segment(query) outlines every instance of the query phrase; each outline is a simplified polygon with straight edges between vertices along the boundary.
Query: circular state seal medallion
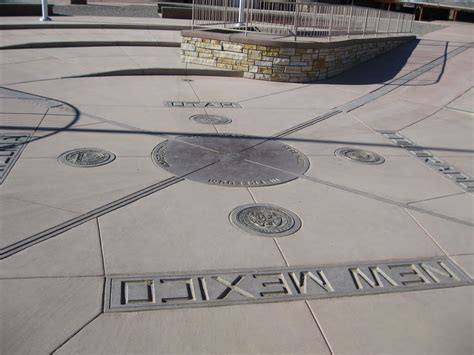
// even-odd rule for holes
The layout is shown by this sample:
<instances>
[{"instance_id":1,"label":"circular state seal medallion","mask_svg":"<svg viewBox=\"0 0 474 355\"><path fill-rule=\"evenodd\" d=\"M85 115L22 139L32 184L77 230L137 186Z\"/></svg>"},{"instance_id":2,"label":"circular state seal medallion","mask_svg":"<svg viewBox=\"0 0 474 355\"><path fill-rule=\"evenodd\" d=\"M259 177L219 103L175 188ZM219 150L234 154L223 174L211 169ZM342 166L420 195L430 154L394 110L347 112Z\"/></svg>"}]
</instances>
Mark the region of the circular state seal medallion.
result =
<instances>
[{"instance_id":1,"label":"circular state seal medallion","mask_svg":"<svg viewBox=\"0 0 474 355\"><path fill-rule=\"evenodd\" d=\"M239 228L251 234L268 237L281 237L290 235L298 231L301 227L301 220L296 214L283 208L277 206L266 204L250 204L236 207L230 214L230 219L233 224Z\"/></svg>"},{"instance_id":2,"label":"circular state seal medallion","mask_svg":"<svg viewBox=\"0 0 474 355\"><path fill-rule=\"evenodd\" d=\"M93 148L81 148L79 149L75 149L64 153L59 156L58 159L60 162L70 166L77 167L95 167L107 164L113 161L116 157L113 153L101 149Z\"/></svg>"},{"instance_id":3,"label":"circular state seal medallion","mask_svg":"<svg viewBox=\"0 0 474 355\"><path fill-rule=\"evenodd\" d=\"M229 124L233 121L231 119L226 117L217 115L198 114L190 117L190 120L197 123L201 124L214 125L222 125Z\"/></svg>"},{"instance_id":4,"label":"circular state seal medallion","mask_svg":"<svg viewBox=\"0 0 474 355\"><path fill-rule=\"evenodd\" d=\"M335 151L335 155L347 158L351 160L366 164L370 164L374 165L377 164L381 164L385 162L385 159L380 155L376 153L370 151L352 148L340 148Z\"/></svg>"},{"instance_id":5,"label":"circular state seal medallion","mask_svg":"<svg viewBox=\"0 0 474 355\"><path fill-rule=\"evenodd\" d=\"M306 172L309 167L309 160L303 153L292 147L279 141L240 135L224 134L204 135L182 136L172 140L165 141L156 146L152 153L152 158L158 166L177 176L183 176L187 179L213 185L229 187L257 187L281 184L295 179Z\"/></svg>"}]
</instances>

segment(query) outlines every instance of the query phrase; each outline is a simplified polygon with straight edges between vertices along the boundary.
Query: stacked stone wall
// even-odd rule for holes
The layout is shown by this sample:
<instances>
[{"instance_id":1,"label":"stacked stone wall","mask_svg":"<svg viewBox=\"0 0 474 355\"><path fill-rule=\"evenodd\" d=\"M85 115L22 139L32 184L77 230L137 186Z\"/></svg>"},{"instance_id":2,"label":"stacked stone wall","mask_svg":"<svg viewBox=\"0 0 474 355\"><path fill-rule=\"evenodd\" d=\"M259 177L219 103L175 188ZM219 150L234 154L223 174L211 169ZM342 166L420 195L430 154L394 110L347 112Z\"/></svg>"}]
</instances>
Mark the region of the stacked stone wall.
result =
<instances>
[{"instance_id":1,"label":"stacked stone wall","mask_svg":"<svg viewBox=\"0 0 474 355\"><path fill-rule=\"evenodd\" d=\"M388 51L413 38L409 37L386 38L373 41L369 39L350 44L350 41L340 42L340 46L331 42L331 48L325 48L319 43L315 43L313 48L298 48L295 42L295 48L278 46L238 43L217 39L211 39L194 36L182 36L181 55L184 62L204 65L243 72L243 77L251 79L290 82L311 82L325 79L334 76L359 64Z\"/></svg>"}]
</instances>

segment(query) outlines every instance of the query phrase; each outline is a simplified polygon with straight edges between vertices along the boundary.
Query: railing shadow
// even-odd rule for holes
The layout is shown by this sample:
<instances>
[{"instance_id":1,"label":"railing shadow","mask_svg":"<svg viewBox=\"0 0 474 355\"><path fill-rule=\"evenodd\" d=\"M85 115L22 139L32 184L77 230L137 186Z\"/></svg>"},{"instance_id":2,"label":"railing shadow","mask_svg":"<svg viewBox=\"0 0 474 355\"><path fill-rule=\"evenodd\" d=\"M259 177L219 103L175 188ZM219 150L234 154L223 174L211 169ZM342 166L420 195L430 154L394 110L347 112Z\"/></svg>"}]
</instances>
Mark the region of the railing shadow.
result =
<instances>
[{"instance_id":1,"label":"railing shadow","mask_svg":"<svg viewBox=\"0 0 474 355\"><path fill-rule=\"evenodd\" d=\"M187 136L226 139L247 139L254 142L259 141L267 141L274 140L288 142L303 143L326 144L338 144L342 145L387 148L400 149L401 152L405 149L389 143L361 142L356 142L348 140L333 140L304 138L295 136L295 133L284 137L272 136L233 134L204 133L186 132L162 131L154 131L114 129L106 129L88 128L72 127L69 126L61 128L54 127L14 126L0 126L0 129L20 131L31 131L33 128L40 132L51 132L44 135L36 137L36 140L47 138L54 134L62 132L95 134L114 134L124 137L132 135L154 136L160 139L172 139L176 137L183 137ZM424 149L440 151L452 153L474 153L474 149L465 149L435 146L419 146Z\"/></svg>"},{"instance_id":2,"label":"railing shadow","mask_svg":"<svg viewBox=\"0 0 474 355\"><path fill-rule=\"evenodd\" d=\"M414 56L415 51L425 46L430 47L441 47L441 45L434 45L426 43L422 40L417 39L400 46L392 50L373 59L358 65L333 78L318 82L319 84L336 85L359 85L382 84L388 84L402 74L403 69ZM443 61L442 68L438 75L435 79L427 81L409 84L405 84L402 86L423 86L432 85L438 83L443 75L446 64L448 51L449 41L442 44L443 51L436 59L443 57ZM420 67L427 64L423 62Z\"/></svg>"},{"instance_id":3,"label":"railing shadow","mask_svg":"<svg viewBox=\"0 0 474 355\"><path fill-rule=\"evenodd\" d=\"M73 105L64 101L39 95L29 93L22 91L0 86L0 89L10 97L4 97L0 99L10 99L25 100L45 107L45 112L44 116L47 116L50 108L61 108L73 114L68 114L73 118L63 127L44 130L40 127L41 123L41 120L38 126L10 126L0 125L0 129L12 131L34 133L24 144L28 144L37 140L44 139L61 132L69 129L79 121L81 114L80 110ZM16 144L4 144L0 147L0 151L10 149ZM35 136L34 134L39 131L48 132L41 136Z\"/></svg>"}]
</instances>

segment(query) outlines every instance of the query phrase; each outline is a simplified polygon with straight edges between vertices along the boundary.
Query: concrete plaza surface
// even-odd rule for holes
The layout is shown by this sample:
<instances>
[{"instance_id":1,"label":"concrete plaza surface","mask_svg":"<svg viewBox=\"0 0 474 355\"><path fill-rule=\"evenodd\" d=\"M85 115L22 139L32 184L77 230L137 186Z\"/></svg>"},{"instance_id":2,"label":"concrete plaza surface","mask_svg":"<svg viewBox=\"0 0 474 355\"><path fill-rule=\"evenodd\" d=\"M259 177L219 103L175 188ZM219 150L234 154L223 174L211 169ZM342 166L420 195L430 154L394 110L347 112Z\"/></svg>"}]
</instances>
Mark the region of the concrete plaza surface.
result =
<instances>
[{"instance_id":1,"label":"concrete plaza surface","mask_svg":"<svg viewBox=\"0 0 474 355\"><path fill-rule=\"evenodd\" d=\"M472 188L449 176L454 169L471 179L474 175L474 25L441 22L444 27L331 79L313 84L276 83L213 75L208 68L181 63L179 48L166 46L110 45L115 41L179 42L179 30L90 28L0 29L1 46L40 43L44 48L0 49L0 130L3 183L0 188L0 354L474 354L474 209ZM251 204L267 204L289 210L301 220L301 228L289 236L261 237L238 227L229 216L236 207ZM96 148L114 154L114 161L95 167L77 167L62 163L58 156L79 148ZM385 159L382 164L364 164L335 154L336 149L349 147L376 153ZM308 161L304 174L288 170L282 153L270 150L273 141ZM392 133L403 137L450 168L439 170L390 138ZM107 18L107 23L186 25L182 20ZM214 171L231 177L244 175L243 186L231 186L233 179L197 181L208 173L207 158ZM231 120L231 124L199 124L189 118L197 114L222 116ZM97 76L116 69L147 74L144 69L168 70L167 75ZM102 40L104 46L46 48L48 43ZM291 177L283 184L258 183L269 170ZM351 279L337 273L345 267L361 292L338 291L338 286ZM100 24L105 18L54 18L56 22ZM291 282L300 270L313 270L307 285ZM34 20L8 18L4 24L31 24ZM174 295L167 299L160 293L174 281ZM170 159L184 162L179 174ZM388 274L396 267L406 267L402 273ZM217 146L216 140L225 137L227 143ZM190 68L199 75L185 75ZM114 283L128 287L114 289Z\"/></svg>"}]
</instances>

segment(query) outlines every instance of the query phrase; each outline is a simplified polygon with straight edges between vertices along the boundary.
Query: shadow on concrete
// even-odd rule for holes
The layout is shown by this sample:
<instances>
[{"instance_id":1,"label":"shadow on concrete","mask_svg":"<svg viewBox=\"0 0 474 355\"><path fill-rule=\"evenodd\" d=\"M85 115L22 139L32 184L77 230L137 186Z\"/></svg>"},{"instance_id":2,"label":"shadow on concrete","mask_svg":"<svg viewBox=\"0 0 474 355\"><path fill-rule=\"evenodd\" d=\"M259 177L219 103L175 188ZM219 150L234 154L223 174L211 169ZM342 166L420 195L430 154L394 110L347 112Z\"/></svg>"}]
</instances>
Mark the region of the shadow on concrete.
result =
<instances>
[{"instance_id":1,"label":"shadow on concrete","mask_svg":"<svg viewBox=\"0 0 474 355\"><path fill-rule=\"evenodd\" d=\"M103 129L72 127L68 126L63 128L51 127L0 126L0 129L19 131L30 131L34 129L37 132L51 132L45 135L36 137L28 143L42 139L61 132L78 133L82 133L115 134L123 136L124 138L128 135L140 135L155 136L160 139L174 139L178 137L192 136L195 137L221 138L231 139L234 138L241 140L246 139L253 141L261 141L254 145L259 145L267 141L274 140L283 141L288 143L295 142L322 144L339 144L342 146L354 146L375 147L397 148L404 152L405 149L390 143L355 142L348 140L336 140L314 139L302 138L287 136L280 137L270 136L248 135L240 135L209 133L200 133L157 131L146 131L142 130L122 129L118 130L114 129ZM474 153L474 150L434 146L416 146L428 150L433 150L454 153Z\"/></svg>"},{"instance_id":2,"label":"shadow on concrete","mask_svg":"<svg viewBox=\"0 0 474 355\"><path fill-rule=\"evenodd\" d=\"M50 129L44 136L34 136L36 132L41 131L40 127L42 120L35 126L6 126L0 125L0 130L11 130L17 132L24 131L29 133L33 132L33 136L29 138L24 144L28 144L37 140L47 138L58 133L69 129L79 121L81 114L80 110L68 103L60 100L34 94L29 93L22 91L4 87L0 87L1 90L9 96L0 97L0 100L5 99L11 99L24 100L37 105L43 106L46 108L46 112L44 113L43 118L47 116L50 109L63 109L68 112L67 116L71 116L71 120L64 127L60 128ZM16 144L5 144L0 147L0 151L11 149Z\"/></svg>"},{"instance_id":3,"label":"shadow on concrete","mask_svg":"<svg viewBox=\"0 0 474 355\"><path fill-rule=\"evenodd\" d=\"M411 57L413 59L413 52L417 49L427 46L440 51L440 55L436 59L444 57L442 68L436 79L421 83L415 84L406 84L402 86L423 86L436 84L441 78L444 73L444 69L446 64L448 51L449 42L443 42L434 44L423 40L417 39L400 46L388 52L373 59L363 63L333 78L323 81L318 82L319 84L338 85L358 85L379 84L388 83L399 75ZM420 67L427 64L425 61ZM442 55L440 46L442 49Z\"/></svg>"}]
</instances>

